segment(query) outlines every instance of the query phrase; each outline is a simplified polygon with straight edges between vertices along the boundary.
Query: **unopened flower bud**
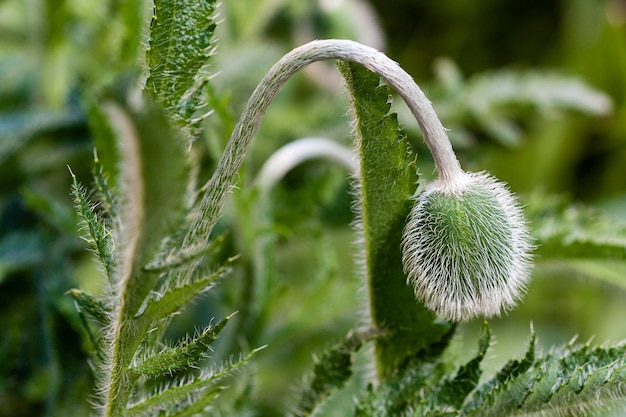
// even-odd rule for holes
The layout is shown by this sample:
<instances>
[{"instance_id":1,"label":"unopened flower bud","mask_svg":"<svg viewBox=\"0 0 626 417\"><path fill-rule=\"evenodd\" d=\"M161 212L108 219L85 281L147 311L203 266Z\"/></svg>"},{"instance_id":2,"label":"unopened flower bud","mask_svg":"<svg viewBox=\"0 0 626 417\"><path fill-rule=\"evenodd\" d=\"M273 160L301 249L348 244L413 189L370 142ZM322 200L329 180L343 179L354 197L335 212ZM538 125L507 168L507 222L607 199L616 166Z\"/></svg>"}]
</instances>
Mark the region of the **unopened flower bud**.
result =
<instances>
[{"instance_id":1,"label":"unopened flower bud","mask_svg":"<svg viewBox=\"0 0 626 417\"><path fill-rule=\"evenodd\" d=\"M439 179L433 182L418 198L410 214L403 236L403 262L408 281L414 288L417 297L421 299L427 307L444 318L453 321L464 321L479 316L493 316L513 307L524 292L525 285L529 277L531 243L519 204L505 186L486 173L464 173L445 180Z\"/></svg>"}]
</instances>

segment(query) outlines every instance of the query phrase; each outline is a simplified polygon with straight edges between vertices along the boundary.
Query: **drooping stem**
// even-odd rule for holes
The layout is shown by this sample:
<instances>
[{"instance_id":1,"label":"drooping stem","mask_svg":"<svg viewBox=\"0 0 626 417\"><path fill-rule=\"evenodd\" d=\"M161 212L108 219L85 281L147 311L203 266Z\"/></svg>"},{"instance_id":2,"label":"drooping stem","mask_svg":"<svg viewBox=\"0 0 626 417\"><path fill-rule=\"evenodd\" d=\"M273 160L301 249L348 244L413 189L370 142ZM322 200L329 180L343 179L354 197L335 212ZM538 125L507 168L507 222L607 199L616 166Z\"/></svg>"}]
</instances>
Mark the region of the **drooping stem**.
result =
<instances>
[{"instance_id":1,"label":"drooping stem","mask_svg":"<svg viewBox=\"0 0 626 417\"><path fill-rule=\"evenodd\" d=\"M409 74L404 71L398 64L379 51L353 41L345 40L318 40L306 44L291 51L272 67L253 92L235 128L213 176L203 189L206 191L201 202L201 211L205 214L192 220L192 224L183 244L183 248L190 248L193 252L194 242L207 238L222 209L227 193L231 187L242 164L251 141L259 126L263 116L280 89L290 77L304 67L316 61L336 59L358 63L378 75L400 94L416 118L423 133L424 139L433 156L436 168L442 181L447 182L463 174L443 126L436 115L431 104Z\"/></svg>"},{"instance_id":2,"label":"drooping stem","mask_svg":"<svg viewBox=\"0 0 626 417\"><path fill-rule=\"evenodd\" d=\"M311 42L290 52L271 68L252 94L236 126L212 177L201 191L202 195L196 215L192 218L187 232L179 246L171 251L173 257L193 257L205 249L212 229L221 213L228 193L236 180L238 171L243 163L248 147L260 124L263 116L280 89L291 76L304 67L316 61L334 59L357 63L379 76L402 97L416 118L422 130L424 139L433 156L440 181L445 184L452 183L465 176L453 151L445 131L428 100L409 74L402 70L398 64L380 52L355 42L344 40L326 40ZM393 259L397 258L392 286L382 278L388 277L389 269L377 274L381 279L370 285L378 301L374 303L373 311L374 325L395 331L395 340L403 340L399 345L392 340L380 341L379 357L378 375L384 378L391 374L398 361L441 336L441 329L435 331L429 318L428 323L421 323L419 317L427 310L422 306L417 306L411 288L405 285L399 253L401 226L393 243L383 239L378 243L384 246L393 245ZM381 302L398 302L402 306L410 305L409 310L395 314L377 314ZM410 194L401 197L406 203L410 198ZM404 221L404 216L400 216L398 221Z\"/></svg>"}]
</instances>

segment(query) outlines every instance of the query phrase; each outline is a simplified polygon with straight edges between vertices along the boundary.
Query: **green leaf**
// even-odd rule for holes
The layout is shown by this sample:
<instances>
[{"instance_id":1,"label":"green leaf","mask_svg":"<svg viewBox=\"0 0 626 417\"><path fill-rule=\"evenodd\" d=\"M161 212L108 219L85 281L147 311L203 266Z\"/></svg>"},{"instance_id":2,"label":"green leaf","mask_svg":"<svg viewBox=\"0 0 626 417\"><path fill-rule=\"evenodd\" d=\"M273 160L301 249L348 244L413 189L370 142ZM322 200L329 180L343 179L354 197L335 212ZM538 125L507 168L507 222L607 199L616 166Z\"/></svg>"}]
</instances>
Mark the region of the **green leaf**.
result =
<instances>
[{"instance_id":1,"label":"green leaf","mask_svg":"<svg viewBox=\"0 0 626 417\"><path fill-rule=\"evenodd\" d=\"M489 346L491 335L489 328L485 321L479 341L479 348L476 356L460 368L454 378L445 380L436 391L436 405L439 406L445 405L449 410L449 406L458 409L463 403L468 394L476 388L482 373L480 366Z\"/></svg>"},{"instance_id":2,"label":"green leaf","mask_svg":"<svg viewBox=\"0 0 626 417\"><path fill-rule=\"evenodd\" d=\"M194 115L201 107L202 90L210 78L206 70L207 63L213 52L213 36L216 26L214 15L216 4L215 0L155 0L154 5L154 13L151 25L149 47L146 52L149 74L146 84L146 90L155 97L157 102L167 109L170 116L180 126L192 126L202 119L193 120Z\"/></svg>"},{"instance_id":3,"label":"green leaf","mask_svg":"<svg viewBox=\"0 0 626 417\"><path fill-rule=\"evenodd\" d=\"M84 291L76 289L72 289L67 292L75 301L78 305L80 309L86 312L100 323L104 325L109 324L111 309L102 301Z\"/></svg>"},{"instance_id":4,"label":"green leaf","mask_svg":"<svg viewBox=\"0 0 626 417\"><path fill-rule=\"evenodd\" d=\"M536 339L534 329L531 328L531 335L528 349L523 359L519 360L513 359L506 363L504 367L491 379L474 392L470 400L463 409L470 411L483 405L486 399L501 387L511 380L518 377L527 371L535 363Z\"/></svg>"},{"instance_id":5,"label":"green leaf","mask_svg":"<svg viewBox=\"0 0 626 417\"><path fill-rule=\"evenodd\" d=\"M106 173L108 186L111 191L115 190L120 191L118 187L119 183L120 168L119 163L121 158L118 138L113 126L110 118L102 104L98 98L88 92L84 92L82 96L82 101L86 110L88 123L96 152L95 150L94 163L98 165L93 167L94 172Z\"/></svg>"},{"instance_id":6,"label":"green leaf","mask_svg":"<svg viewBox=\"0 0 626 417\"><path fill-rule=\"evenodd\" d=\"M443 361L442 356L456 330L456 326L452 325L441 339L422 349L413 356L403 361L395 372L390 377L383 381L375 388L370 385L364 395L358 400L355 416L362 417L393 417L403 415L413 409L418 408L422 411L433 411L433 403L426 403L425 396L433 394L433 388L443 380L448 370L448 365ZM419 407L425 407L425 410Z\"/></svg>"},{"instance_id":7,"label":"green leaf","mask_svg":"<svg viewBox=\"0 0 626 417\"><path fill-rule=\"evenodd\" d=\"M110 282L113 278L114 272L116 265L116 256L117 256L115 243L113 239L112 232L109 228L96 212L94 204L89 201L86 191L79 183L74 173L70 171L73 181L73 192L76 203L76 210L80 217L84 227L87 231L89 236L87 240L95 251L107 274Z\"/></svg>"},{"instance_id":8,"label":"green leaf","mask_svg":"<svg viewBox=\"0 0 626 417\"><path fill-rule=\"evenodd\" d=\"M107 413L111 416L121 416L133 391L134 375L129 369L141 342L157 324L149 320L136 319L135 315L151 292L156 288L161 275L143 269L157 253L163 241L178 228L190 204L191 198L190 188L191 174L187 145L170 126L169 121L165 114L148 99L139 107L109 101L102 108L118 141L120 173L118 179L120 194L119 222L114 222L113 226L121 225L114 233L120 245L114 271L114 309L116 316L112 322L110 345L103 350L112 356L105 360L107 368L103 402L108 408Z\"/></svg>"},{"instance_id":9,"label":"green leaf","mask_svg":"<svg viewBox=\"0 0 626 417\"><path fill-rule=\"evenodd\" d=\"M536 195L531 198L528 207L528 214L533 226L533 234L538 242L538 252L542 259L557 258L594 258L617 259L626 260L626 224L621 224L609 218L593 208L579 204L573 204L564 199L556 197L548 197Z\"/></svg>"},{"instance_id":10,"label":"green leaf","mask_svg":"<svg viewBox=\"0 0 626 417\"><path fill-rule=\"evenodd\" d=\"M460 414L466 416L511 416L543 414L569 416L587 412L600 410L626 395L623 387L626 381L626 345L609 348L570 344L543 358L539 358L529 367L520 373L512 372L507 379L501 378L498 384L489 383L489 389L479 389L476 394L484 397L484 401L470 401ZM520 372L526 365L516 368Z\"/></svg>"},{"instance_id":11,"label":"green leaf","mask_svg":"<svg viewBox=\"0 0 626 417\"><path fill-rule=\"evenodd\" d=\"M247 355L236 361L212 372L204 372L199 376L184 384L175 386L166 386L154 395L130 406L126 411L125 417L132 417L149 413L153 415L160 411L170 409L173 404L183 404L182 408L194 404L188 401L200 394L207 395L206 390L209 390L208 395L211 395L211 389L214 383L222 379L231 374L245 364L258 352L263 348L259 348L254 350ZM217 389L222 390L222 386Z\"/></svg>"},{"instance_id":12,"label":"green leaf","mask_svg":"<svg viewBox=\"0 0 626 417\"><path fill-rule=\"evenodd\" d=\"M213 272L203 274L199 265L195 267L185 264L178 268L170 270L161 290L153 292L147 296L144 302L135 315L135 318L139 318L143 320L153 321L168 317L180 311L194 298L211 289L220 279L229 274L231 270L230 265L236 258L231 258L223 265ZM178 283L174 281L177 272L195 275L199 275L199 277L191 277L183 281ZM196 262L201 263L203 259L196 259Z\"/></svg>"},{"instance_id":13,"label":"green leaf","mask_svg":"<svg viewBox=\"0 0 626 417\"><path fill-rule=\"evenodd\" d=\"M215 341L218 335L223 329L232 315L222 320L214 326L208 326L199 334L191 340L184 339L178 342L176 346L170 347L166 347L158 353L148 353L145 358L136 365L130 368L132 372L146 376L153 377L168 374L193 367L202 359L211 348L211 344Z\"/></svg>"},{"instance_id":14,"label":"green leaf","mask_svg":"<svg viewBox=\"0 0 626 417\"><path fill-rule=\"evenodd\" d=\"M327 397L334 391L340 389L352 374L352 354L360 349L361 345L371 339L379 336L378 332L370 330L366 332L352 332L341 342L327 350L320 358L316 360L313 377L310 383L303 389L296 414L300 416L308 416Z\"/></svg>"},{"instance_id":15,"label":"green leaf","mask_svg":"<svg viewBox=\"0 0 626 417\"><path fill-rule=\"evenodd\" d=\"M415 192L417 180L416 171L406 137L399 128L396 115L390 113L390 88L380 84L380 78L356 64L340 63L339 67L346 81L355 111L358 142L361 159L361 183L359 189L361 203L360 216L365 253L363 259L369 287L370 309L373 324L390 333L388 337L377 339L375 343L377 370L380 377L387 378L393 373L401 361L438 340L449 329L449 325L436 322L434 315L415 299L413 289L407 285L402 266L400 250L402 232L412 204L411 198Z\"/></svg>"}]
</instances>

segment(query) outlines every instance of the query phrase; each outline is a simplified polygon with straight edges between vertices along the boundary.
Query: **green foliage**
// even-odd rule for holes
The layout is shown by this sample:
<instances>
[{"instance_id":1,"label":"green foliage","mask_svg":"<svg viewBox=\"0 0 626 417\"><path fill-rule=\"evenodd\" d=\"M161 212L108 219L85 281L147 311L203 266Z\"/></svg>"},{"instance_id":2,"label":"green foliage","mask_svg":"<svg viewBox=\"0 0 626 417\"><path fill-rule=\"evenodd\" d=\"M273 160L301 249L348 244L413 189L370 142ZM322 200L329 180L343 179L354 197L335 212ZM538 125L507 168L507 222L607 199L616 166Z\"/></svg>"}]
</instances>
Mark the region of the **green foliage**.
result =
<instances>
[{"instance_id":1,"label":"green foliage","mask_svg":"<svg viewBox=\"0 0 626 417\"><path fill-rule=\"evenodd\" d=\"M109 102L103 108L109 122L118 139L122 158L117 182L124 192L109 187L106 173L96 164L96 183L105 204L100 207L88 200L86 193L74 176L74 187L77 209L83 220L88 237L111 282L110 295L101 302L79 290L70 292L80 307L102 324L106 336L96 348L103 364L103 372L97 374L105 396L101 399L106 415L137 415L158 410L175 415L185 412L186 406L199 407L192 399L205 394L201 403L205 405L222 389L215 386L216 382L247 361L248 357L214 372L204 371L193 378L165 384L172 391L164 389L152 394L145 392L148 381L164 375L172 375L195 368L205 356L228 319L205 329L193 338L185 337L173 346L163 344L162 337L172 316L178 313L195 297L211 288L230 269L225 265L219 266L220 239L214 240L213 250L175 264L164 264L155 269L152 260L158 257L162 242L178 229L175 223L184 224L184 214L190 207L188 189L190 173L184 142L169 128L167 120L158 109L150 106L134 111ZM120 213L117 219L105 210L110 207L112 213ZM158 173L166 163L169 169L162 173Z\"/></svg>"},{"instance_id":2,"label":"green foliage","mask_svg":"<svg viewBox=\"0 0 626 417\"><path fill-rule=\"evenodd\" d=\"M540 243L539 252L543 258L580 258L626 260L626 226L615 221L596 209L579 204L574 204L558 197L535 196L529 203L528 211L534 225L534 234Z\"/></svg>"},{"instance_id":3,"label":"green foliage","mask_svg":"<svg viewBox=\"0 0 626 417\"><path fill-rule=\"evenodd\" d=\"M94 251L96 251L98 259L101 261L110 282L113 278L116 258L115 247L110 229L99 216L94 205L88 199L87 194L84 188L80 186L75 175L70 170L73 180L73 192L77 205L76 210L80 217L83 227L87 229L88 242ZM109 195L108 188L104 188L104 192ZM80 297L73 297L78 300ZM100 185L105 186L105 184Z\"/></svg>"},{"instance_id":4,"label":"green foliage","mask_svg":"<svg viewBox=\"0 0 626 417\"><path fill-rule=\"evenodd\" d=\"M576 77L543 70L504 70L483 72L466 80L453 62L446 59L440 59L435 66L438 88L433 91L433 102L438 114L451 130L452 138L466 145L472 141L472 128L480 130L505 146L520 146L523 136L523 131L517 119L522 111L529 111L546 116L553 116L566 111L574 111L594 115L605 115L611 113L612 105L610 98L605 94L589 86Z\"/></svg>"},{"instance_id":5,"label":"green foliage","mask_svg":"<svg viewBox=\"0 0 626 417\"><path fill-rule=\"evenodd\" d=\"M216 26L214 15L216 4L215 0L204 0L193 2L182 0L171 1L157 0L154 4L154 14L152 18L150 33L150 45L146 52L149 75L146 84L146 90L154 96L157 102L167 109L169 114L178 126L185 126L197 129L204 116L197 116L204 105L203 91L208 83L207 65L209 57L213 54L213 36Z\"/></svg>"},{"instance_id":6,"label":"green foliage","mask_svg":"<svg viewBox=\"0 0 626 417\"><path fill-rule=\"evenodd\" d=\"M303 390L301 394L301 398L296 410L296 414L300 416L309 416L324 399L335 391L343 387L346 382L353 374L353 367L352 354L359 350L363 344L374 338L383 336L374 331L365 331L363 332L352 332L342 341L336 345L325 351L323 355L317 360L314 369L314 373L311 382Z\"/></svg>"},{"instance_id":7,"label":"green foliage","mask_svg":"<svg viewBox=\"0 0 626 417\"><path fill-rule=\"evenodd\" d=\"M439 321L414 300L401 269L398 242L417 182L416 167L428 159L408 151L408 141L390 110L390 90L375 76L354 65L341 64L355 110L363 176L359 188L363 271L366 275L372 322L342 338L361 308L348 295L353 292L347 228L337 191L347 188L338 175L320 180L313 163L299 168L288 185L270 197L281 215L267 229L255 230L255 199L236 202L237 217L222 208L235 183L244 188L262 158L293 137L319 132L335 138L345 136L344 97L303 75L279 98L260 135L264 138L238 179L217 170L214 181L197 190L195 180L207 176L233 126L233 114L263 68L311 27L318 36L354 37L342 27L347 21L359 29L365 20L350 14L341 18L321 6L291 0L225 3L220 12L239 26L222 31L220 60L211 62L211 72L224 72L214 83L208 65L215 52L216 1L156 0L149 29L146 2L96 1L35 1L7 0L0 5L0 361L0 415L87 416L94 391L98 414L191 416L206 413L229 416L274 415L286 407L284 385L315 356L310 379L304 385L297 408L300 414L379 416L592 416L623 401L626 372L624 344L602 347L572 343L542 355L532 331L527 353L480 382L491 337L486 325L480 335L477 352L459 366L452 358L457 327ZM563 6L563 40L545 43L553 56L546 62L567 67L613 94L615 117L608 116L608 98L575 77L544 70L496 70L465 76L447 61L436 67L437 82L429 95L452 137L487 164L499 145L534 154L518 173L509 164L516 156L502 158L503 171L513 180L535 175L544 185L571 186L572 200L557 199L545 194L531 194L526 209L536 239L538 269L552 278L567 277L573 269L612 288L626 286L626 228L587 204L573 202L597 189L599 198L615 195L618 219L623 209L624 102L621 87L624 70L623 24L614 21L614 2L598 5L577 1ZM277 243L269 248L277 261L265 263L268 287L253 291L257 274L245 260L260 235ZM255 375L234 377L267 340L270 349L255 358ZM237 322L250 299L258 309L244 326ZM498 18L470 28L478 36L505 19ZM543 174L539 157L563 182ZM192 302L219 284L218 290L190 309ZM605 120L570 116L569 111L603 116ZM414 51L414 46L392 44L389 51ZM537 326L561 324L553 317L542 317ZM316 228L305 228L306 217L318 215ZM186 336L183 323L204 323ZM223 127L206 116L214 107ZM400 32L416 29L396 22L392 26ZM476 15L492 6L471 4ZM430 43L418 38L420 57ZM576 57L568 59L564 46L571 45ZM621 312L602 320L620 323ZM468 68L461 55L452 54L461 67ZM81 233L92 252L86 258ZM483 134L498 142L484 146ZM387 8L383 13L402 13L402 8ZM99 260L98 282L92 254ZM318 345L332 347L317 356ZM377 381L366 371L376 366ZM408 53L393 55L403 63ZM235 271L232 283L222 279ZM550 300L559 308L566 300ZM92 147L96 148L89 178ZM522 315L537 312L531 305ZM250 353L237 356L242 346Z\"/></svg>"},{"instance_id":8,"label":"green foliage","mask_svg":"<svg viewBox=\"0 0 626 417\"><path fill-rule=\"evenodd\" d=\"M370 314L374 325L389 333L388 337L375 340L378 371L380 377L390 375L398 364L406 357L436 341L449 327L436 322L433 314L426 310L423 304L416 302L412 288L408 286L403 272L400 251L400 243L405 221L410 209L417 182L416 170L409 150L406 136L400 131L395 114L388 114L390 106L390 88L380 84L379 78L356 64L341 64L340 68L348 86L355 112L357 131L357 142L360 154L362 176L359 183L360 205L360 220L362 229L364 250L363 261L369 289Z\"/></svg>"},{"instance_id":9,"label":"green foliage","mask_svg":"<svg viewBox=\"0 0 626 417\"><path fill-rule=\"evenodd\" d=\"M535 357L534 336L526 356L522 361L509 363L495 378L480 389L461 411L461 415L473 416L526 415L542 412L558 416L585 415L592 411L596 412L614 404L615 400L624 395L624 381L626 377L625 349L623 345L610 348L600 347L593 347L588 344L580 345L572 343L553 351L545 357Z\"/></svg>"}]
</instances>

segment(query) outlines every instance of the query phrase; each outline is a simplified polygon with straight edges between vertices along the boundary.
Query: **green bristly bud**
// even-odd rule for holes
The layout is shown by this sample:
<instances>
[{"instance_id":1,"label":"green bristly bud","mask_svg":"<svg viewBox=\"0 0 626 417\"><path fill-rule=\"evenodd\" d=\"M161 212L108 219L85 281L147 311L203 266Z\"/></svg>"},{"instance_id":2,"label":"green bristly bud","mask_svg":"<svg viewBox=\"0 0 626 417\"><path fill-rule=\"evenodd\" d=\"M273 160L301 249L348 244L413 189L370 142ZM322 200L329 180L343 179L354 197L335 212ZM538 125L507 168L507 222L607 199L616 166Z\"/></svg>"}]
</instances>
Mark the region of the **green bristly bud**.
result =
<instances>
[{"instance_id":1,"label":"green bristly bud","mask_svg":"<svg viewBox=\"0 0 626 417\"><path fill-rule=\"evenodd\" d=\"M448 179L435 181L419 197L410 214L403 238L403 261L408 281L414 288L417 297L424 301L427 307L447 320L464 321L480 316L491 317L513 307L522 295L530 270L529 253L532 247L521 209L513 196L504 185L485 173L466 173Z\"/></svg>"}]
</instances>

